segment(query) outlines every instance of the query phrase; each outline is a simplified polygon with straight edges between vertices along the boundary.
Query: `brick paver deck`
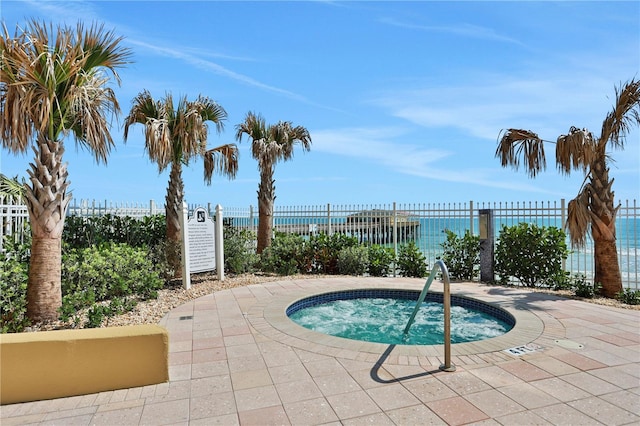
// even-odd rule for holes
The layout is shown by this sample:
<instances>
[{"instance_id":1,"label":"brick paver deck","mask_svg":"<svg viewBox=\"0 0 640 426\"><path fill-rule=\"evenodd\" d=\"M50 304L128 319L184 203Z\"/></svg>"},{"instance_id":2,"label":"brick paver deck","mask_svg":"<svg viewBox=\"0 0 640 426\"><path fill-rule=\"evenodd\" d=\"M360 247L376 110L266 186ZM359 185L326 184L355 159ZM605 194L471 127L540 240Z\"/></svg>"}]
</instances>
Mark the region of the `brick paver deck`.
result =
<instances>
[{"instance_id":1,"label":"brick paver deck","mask_svg":"<svg viewBox=\"0 0 640 426\"><path fill-rule=\"evenodd\" d=\"M170 383L45 401L0 406L0 424L119 425L262 425L373 424L378 425L471 424L538 425L640 424L640 312L597 305L514 288L491 287L475 283L452 283L452 293L482 299L506 308L518 319L515 329L503 337L472 344L452 345L454 372L442 372L438 367L443 361L442 347L388 346L340 339L309 332L286 319L284 308L299 297L332 289L373 287L421 289L424 280L400 278L332 278L278 281L221 291L187 303L168 313L160 323L170 331ZM504 350L528 344L534 350L517 355ZM434 283L432 291L441 291L441 284Z\"/></svg>"}]
</instances>

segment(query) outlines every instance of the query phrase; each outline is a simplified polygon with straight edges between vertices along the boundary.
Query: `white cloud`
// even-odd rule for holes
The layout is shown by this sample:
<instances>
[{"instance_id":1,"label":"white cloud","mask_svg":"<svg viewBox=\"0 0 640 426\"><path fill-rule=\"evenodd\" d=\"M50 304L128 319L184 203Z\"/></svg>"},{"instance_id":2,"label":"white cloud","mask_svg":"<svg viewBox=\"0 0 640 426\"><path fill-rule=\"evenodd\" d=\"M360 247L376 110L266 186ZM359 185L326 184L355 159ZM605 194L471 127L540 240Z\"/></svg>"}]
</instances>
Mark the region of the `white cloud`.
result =
<instances>
[{"instance_id":1,"label":"white cloud","mask_svg":"<svg viewBox=\"0 0 640 426\"><path fill-rule=\"evenodd\" d=\"M342 156L354 157L361 160L367 160L399 173L422 178L449 182L464 183L495 188L518 190L530 192L545 193L549 192L533 184L517 182L496 177L495 169L491 171L458 167L451 169L442 166L442 163L455 154L451 151L435 148L426 148L413 144L409 144L399 141L407 139L407 129L387 127L388 128L349 128L313 131L314 152L324 152Z\"/></svg>"},{"instance_id":2,"label":"white cloud","mask_svg":"<svg viewBox=\"0 0 640 426\"><path fill-rule=\"evenodd\" d=\"M476 39L482 39L516 44L522 46L521 42L513 38L498 33L491 28L465 23L459 23L448 25L427 25L417 24L392 18L382 18L379 22L390 25L403 28L427 32L432 32L449 34Z\"/></svg>"},{"instance_id":3,"label":"white cloud","mask_svg":"<svg viewBox=\"0 0 640 426\"><path fill-rule=\"evenodd\" d=\"M613 94L613 83L596 77L571 80L562 78L550 79L527 79L507 78L503 77L486 78L482 85L467 85L389 90L376 97L371 103L388 110L390 114L420 126L434 128L457 128L465 134L484 139L496 140L501 129L512 127L526 128L534 131L544 138L554 140L572 126L587 127L597 134L605 114L610 107L606 97Z\"/></svg>"}]
</instances>

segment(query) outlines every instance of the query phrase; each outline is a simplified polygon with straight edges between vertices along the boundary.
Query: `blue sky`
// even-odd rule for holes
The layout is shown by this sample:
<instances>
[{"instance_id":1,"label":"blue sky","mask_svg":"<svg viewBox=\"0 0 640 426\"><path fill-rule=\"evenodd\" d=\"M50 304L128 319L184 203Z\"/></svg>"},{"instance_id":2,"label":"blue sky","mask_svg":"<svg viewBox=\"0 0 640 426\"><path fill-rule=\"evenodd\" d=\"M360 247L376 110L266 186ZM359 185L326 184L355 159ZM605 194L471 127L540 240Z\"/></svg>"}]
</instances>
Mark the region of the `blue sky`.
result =
<instances>
[{"instance_id":1,"label":"blue sky","mask_svg":"<svg viewBox=\"0 0 640 426\"><path fill-rule=\"evenodd\" d=\"M235 127L251 111L262 114L269 124L282 120L308 128L313 141L310 153L298 150L292 160L275 166L277 206L340 204L523 201L571 200L577 194L584 177L578 172L566 178L555 170L555 144L546 144L547 170L533 180L522 170L503 169L494 154L501 129L512 127L529 129L552 141L572 126L588 128L598 136L605 115L613 108L615 86L640 76L640 3L636 1L576 2L455 1L367 2L296 1L292 2L191 1L1 1L2 19L12 35L16 26L33 17L54 23L99 22L125 38L124 44L132 49L134 62L119 72L123 83L116 90L122 113L111 127L116 146L105 165L96 165L90 153L76 148L72 139L65 141L71 189L75 198L128 202L164 202L169 172L159 174L144 152L143 126L133 126L124 145L122 121L136 95L147 88L156 99L169 93L194 99L200 94L216 100L229 114L221 135L210 126L209 147L235 142ZM215 175L210 187L203 183L203 161L192 162L184 171L186 202L237 207L255 205L259 174L256 161L250 155L250 142L245 138L240 147L239 173L234 181ZM611 173L617 200L640 198L640 133L637 128L628 136L625 151L612 151ZM0 153L0 170L8 176L24 176L32 154L16 156L3 149Z\"/></svg>"}]
</instances>

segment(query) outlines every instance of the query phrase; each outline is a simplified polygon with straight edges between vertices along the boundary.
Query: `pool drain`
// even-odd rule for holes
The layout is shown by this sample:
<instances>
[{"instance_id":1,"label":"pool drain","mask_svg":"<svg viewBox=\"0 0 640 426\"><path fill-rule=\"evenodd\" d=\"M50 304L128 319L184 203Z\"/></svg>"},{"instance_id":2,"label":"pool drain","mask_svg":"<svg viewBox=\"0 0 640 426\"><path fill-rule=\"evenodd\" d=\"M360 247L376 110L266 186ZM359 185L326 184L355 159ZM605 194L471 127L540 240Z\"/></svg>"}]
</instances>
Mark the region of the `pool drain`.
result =
<instances>
[{"instance_id":1,"label":"pool drain","mask_svg":"<svg viewBox=\"0 0 640 426\"><path fill-rule=\"evenodd\" d=\"M558 345L564 348L571 349L582 349L585 347L582 344L568 340L555 340L554 342Z\"/></svg>"}]
</instances>

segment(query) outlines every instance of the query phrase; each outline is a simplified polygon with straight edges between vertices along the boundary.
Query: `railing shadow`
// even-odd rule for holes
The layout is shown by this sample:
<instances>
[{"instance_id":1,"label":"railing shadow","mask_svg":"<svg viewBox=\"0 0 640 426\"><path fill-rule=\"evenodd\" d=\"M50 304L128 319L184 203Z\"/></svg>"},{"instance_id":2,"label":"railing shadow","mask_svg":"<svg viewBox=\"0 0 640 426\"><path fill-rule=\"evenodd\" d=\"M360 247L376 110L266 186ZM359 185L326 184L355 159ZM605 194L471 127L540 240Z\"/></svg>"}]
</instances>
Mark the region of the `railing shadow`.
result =
<instances>
[{"instance_id":1,"label":"railing shadow","mask_svg":"<svg viewBox=\"0 0 640 426\"><path fill-rule=\"evenodd\" d=\"M409 380L427 376L437 372L442 371L438 368L420 373L413 374L401 377L394 378L390 380L386 380L380 377L379 372L380 369L391 353L396 346L395 344L391 344L381 355L374 365L370 371L370 375L371 379L378 383L382 383L386 384L395 383L401 382L405 380Z\"/></svg>"}]
</instances>

